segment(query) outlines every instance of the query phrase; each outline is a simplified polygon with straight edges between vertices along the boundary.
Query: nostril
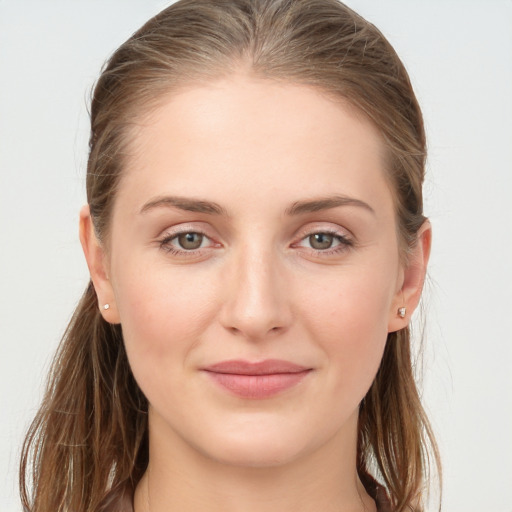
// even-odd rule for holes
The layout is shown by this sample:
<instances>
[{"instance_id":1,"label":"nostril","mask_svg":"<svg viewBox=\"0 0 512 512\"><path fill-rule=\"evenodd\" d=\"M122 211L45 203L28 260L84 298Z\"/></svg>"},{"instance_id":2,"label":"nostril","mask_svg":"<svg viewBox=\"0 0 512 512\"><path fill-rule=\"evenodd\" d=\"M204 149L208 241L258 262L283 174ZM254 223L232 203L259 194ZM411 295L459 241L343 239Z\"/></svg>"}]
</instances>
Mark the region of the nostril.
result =
<instances>
[{"instance_id":1,"label":"nostril","mask_svg":"<svg viewBox=\"0 0 512 512\"><path fill-rule=\"evenodd\" d=\"M226 329L232 334L238 336L244 334L246 331L243 329L238 328L233 326L226 327ZM282 331L282 327L278 326L276 326L269 329L266 332L267 335L271 333L278 333ZM258 335L253 333L248 333L249 336L254 336L259 337L263 334Z\"/></svg>"}]
</instances>

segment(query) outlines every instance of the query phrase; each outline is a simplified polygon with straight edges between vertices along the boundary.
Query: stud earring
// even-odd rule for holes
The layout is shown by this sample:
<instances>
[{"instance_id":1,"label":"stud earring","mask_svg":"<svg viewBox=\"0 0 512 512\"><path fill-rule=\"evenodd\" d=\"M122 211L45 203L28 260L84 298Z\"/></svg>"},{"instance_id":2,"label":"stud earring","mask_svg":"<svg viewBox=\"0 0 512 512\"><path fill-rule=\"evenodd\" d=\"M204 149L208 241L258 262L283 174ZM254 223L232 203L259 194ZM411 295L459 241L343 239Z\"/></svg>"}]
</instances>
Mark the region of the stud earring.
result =
<instances>
[{"instance_id":1,"label":"stud earring","mask_svg":"<svg viewBox=\"0 0 512 512\"><path fill-rule=\"evenodd\" d=\"M106 310L108 310L110 308L110 304L107 303L103 305L103 309Z\"/></svg>"},{"instance_id":2,"label":"stud earring","mask_svg":"<svg viewBox=\"0 0 512 512\"><path fill-rule=\"evenodd\" d=\"M398 315L402 318L404 318L406 315L406 307L401 307L399 308L398 309Z\"/></svg>"}]
</instances>

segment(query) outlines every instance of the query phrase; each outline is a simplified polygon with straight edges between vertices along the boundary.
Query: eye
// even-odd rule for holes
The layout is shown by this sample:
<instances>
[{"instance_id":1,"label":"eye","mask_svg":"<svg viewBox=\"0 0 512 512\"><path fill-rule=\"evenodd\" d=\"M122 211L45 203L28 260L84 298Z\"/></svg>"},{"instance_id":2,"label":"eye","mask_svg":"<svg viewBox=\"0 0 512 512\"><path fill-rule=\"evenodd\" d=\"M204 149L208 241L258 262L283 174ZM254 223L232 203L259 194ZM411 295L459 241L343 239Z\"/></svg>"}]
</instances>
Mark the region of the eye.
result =
<instances>
[{"instance_id":1,"label":"eye","mask_svg":"<svg viewBox=\"0 0 512 512\"><path fill-rule=\"evenodd\" d=\"M351 239L340 233L328 231L318 231L309 234L300 240L296 246L305 248L316 254L328 255L342 252L354 245L353 241Z\"/></svg>"},{"instance_id":2,"label":"eye","mask_svg":"<svg viewBox=\"0 0 512 512\"><path fill-rule=\"evenodd\" d=\"M166 235L159 243L160 247L171 254L180 255L184 255L212 246L213 243L208 236L201 232L195 231L183 231Z\"/></svg>"},{"instance_id":3,"label":"eye","mask_svg":"<svg viewBox=\"0 0 512 512\"><path fill-rule=\"evenodd\" d=\"M314 249L319 250L325 250L331 248L337 241L334 235L330 233L315 233L307 237L310 246Z\"/></svg>"},{"instance_id":4,"label":"eye","mask_svg":"<svg viewBox=\"0 0 512 512\"><path fill-rule=\"evenodd\" d=\"M202 233L191 232L187 233L182 233L176 236L175 239L178 244L182 249L189 250L194 250L200 248L203 242L206 237Z\"/></svg>"}]
</instances>

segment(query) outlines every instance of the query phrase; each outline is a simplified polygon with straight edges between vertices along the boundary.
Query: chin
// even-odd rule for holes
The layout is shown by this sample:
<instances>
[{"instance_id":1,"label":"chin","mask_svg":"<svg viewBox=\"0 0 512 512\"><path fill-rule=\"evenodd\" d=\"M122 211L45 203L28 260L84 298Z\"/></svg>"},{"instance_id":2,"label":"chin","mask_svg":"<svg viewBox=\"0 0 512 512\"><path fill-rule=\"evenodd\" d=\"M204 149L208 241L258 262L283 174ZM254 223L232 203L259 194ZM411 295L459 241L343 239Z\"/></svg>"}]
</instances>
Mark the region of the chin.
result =
<instances>
[{"instance_id":1,"label":"chin","mask_svg":"<svg viewBox=\"0 0 512 512\"><path fill-rule=\"evenodd\" d=\"M285 466L312 455L340 433L334 424L316 424L304 418L284 418L279 414L277 418L270 415L250 415L229 421L229 427L219 429L218 424L204 430L209 432L208 437L200 436L200 446L196 445L205 457L223 464L249 468L267 468Z\"/></svg>"},{"instance_id":2,"label":"chin","mask_svg":"<svg viewBox=\"0 0 512 512\"><path fill-rule=\"evenodd\" d=\"M267 468L284 466L298 459L306 450L304 446L295 444L289 438L285 443L280 440L273 439L266 436L259 439L241 438L221 440L213 446L206 447L202 450L204 455L213 460L224 465L228 465L243 468Z\"/></svg>"}]
</instances>

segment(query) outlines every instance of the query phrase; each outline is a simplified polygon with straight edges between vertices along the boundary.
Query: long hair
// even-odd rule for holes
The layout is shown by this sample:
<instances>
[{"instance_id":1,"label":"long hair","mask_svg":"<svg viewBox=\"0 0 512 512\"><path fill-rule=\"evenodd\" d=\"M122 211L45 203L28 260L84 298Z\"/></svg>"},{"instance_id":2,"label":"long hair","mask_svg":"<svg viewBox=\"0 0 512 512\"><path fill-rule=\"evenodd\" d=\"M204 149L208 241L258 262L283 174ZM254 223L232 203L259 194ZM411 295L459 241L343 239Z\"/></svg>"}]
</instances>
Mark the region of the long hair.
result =
<instances>
[{"instance_id":1,"label":"long hair","mask_svg":"<svg viewBox=\"0 0 512 512\"><path fill-rule=\"evenodd\" d=\"M128 156L127 149L139 117L157 107L164 97L176 89L225 76L243 67L252 76L311 86L333 97L348 100L378 128L386 145L386 170L395 204L399 241L404 262L417 239L418 230L424 221L422 199L426 146L422 116L406 70L390 44L376 28L337 0L180 0L151 19L110 57L95 87L91 107L91 131L87 178L87 195L95 228L100 240L108 243L110 219L119 181ZM54 360L44 401L27 435L23 449L20 476L22 502L26 512L98 512L133 491L148 464L147 416L148 404L133 377L126 356L120 327L106 323L99 312L94 288L90 283L74 314ZM360 408L357 454L358 474L368 490L378 481L387 491L394 511L423 510L422 504L432 465L441 472L437 447L415 383L408 328L389 334L380 369Z\"/></svg>"}]
</instances>

